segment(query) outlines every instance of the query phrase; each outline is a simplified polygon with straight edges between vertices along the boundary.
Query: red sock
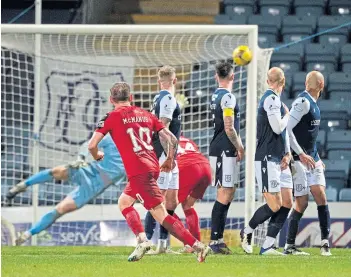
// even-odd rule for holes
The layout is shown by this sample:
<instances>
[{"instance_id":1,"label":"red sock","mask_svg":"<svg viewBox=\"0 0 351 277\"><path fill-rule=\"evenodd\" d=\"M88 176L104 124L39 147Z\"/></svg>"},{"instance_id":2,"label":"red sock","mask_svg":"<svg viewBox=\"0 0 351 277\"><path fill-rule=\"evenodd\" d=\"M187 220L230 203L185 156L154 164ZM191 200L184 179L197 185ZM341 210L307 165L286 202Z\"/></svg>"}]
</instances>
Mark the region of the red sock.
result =
<instances>
[{"instance_id":1,"label":"red sock","mask_svg":"<svg viewBox=\"0 0 351 277\"><path fill-rule=\"evenodd\" d=\"M172 216L177 220L184 226L183 222L182 221L176 213L175 212Z\"/></svg>"},{"instance_id":2,"label":"red sock","mask_svg":"<svg viewBox=\"0 0 351 277\"><path fill-rule=\"evenodd\" d=\"M128 225L133 232L136 236L141 233L144 232L144 228L141 221L140 217L138 213L134 208L132 205L131 207L125 208L122 212L122 213L126 220Z\"/></svg>"},{"instance_id":3,"label":"red sock","mask_svg":"<svg viewBox=\"0 0 351 277\"><path fill-rule=\"evenodd\" d=\"M196 239L200 241L200 231L199 220L198 215L194 208L190 208L190 209L184 211L184 213L186 217L186 223L188 227L189 231Z\"/></svg>"},{"instance_id":4,"label":"red sock","mask_svg":"<svg viewBox=\"0 0 351 277\"><path fill-rule=\"evenodd\" d=\"M180 222L173 217L169 215L164 219L164 220L162 224L171 234L182 242L186 245L193 246L196 241L196 238L191 235Z\"/></svg>"}]
</instances>

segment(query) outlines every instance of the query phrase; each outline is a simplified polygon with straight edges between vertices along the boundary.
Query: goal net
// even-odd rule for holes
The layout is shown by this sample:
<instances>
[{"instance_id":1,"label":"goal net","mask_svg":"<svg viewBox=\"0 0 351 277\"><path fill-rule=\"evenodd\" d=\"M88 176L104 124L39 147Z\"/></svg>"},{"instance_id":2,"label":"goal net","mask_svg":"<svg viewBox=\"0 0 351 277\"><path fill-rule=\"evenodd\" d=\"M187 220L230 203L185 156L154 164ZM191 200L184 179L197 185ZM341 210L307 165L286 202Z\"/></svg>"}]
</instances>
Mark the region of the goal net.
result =
<instances>
[{"instance_id":1,"label":"goal net","mask_svg":"<svg viewBox=\"0 0 351 277\"><path fill-rule=\"evenodd\" d=\"M54 181L34 186L15 198L11 207L6 207L5 196L10 187L40 170L75 161L80 147L91 135L98 120L112 108L109 102L109 89L116 81L125 81L133 85L134 105L149 109L154 96L159 89L157 82L157 69L166 63L175 67L178 80L176 97L182 108L183 117L182 126L183 135L194 140L199 146L203 154L207 155L213 131L209 106L211 95L216 88L214 65L218 61L231 59L233 49L240 45L248 45L253 52L253 59L250 65L245 67L235 67L235 81L233 90L241 109L241 127L240 134L246 146L246 160L241 164L240 183L228 216L225 238L231 246L238 244L238 231L251 216L255 208L255 184L253 166L253 154L255 150L256 114L256 97L265 90L265 78L272 51L259 49L257 45L257 26L82 26L66 26L2 25L2 105L1 116L2 140L2 161L1 192L3 209L2 216L14 226L17 234L23 232L74 189L74 185L69 182ZM85 207L71 214L62 217L46 231L40 234L36 243L40 245L134 245L134 239L116 205L125 184L121 183L111 186ZM196 207L201 219L201 228L204 242L209 240L211 210L216 197L216 188L209 187L204 198ZM135 205L143 218L145 211L141 206ZM182 211L176 211L182 216Z\"/></svg>"}]
</instances>

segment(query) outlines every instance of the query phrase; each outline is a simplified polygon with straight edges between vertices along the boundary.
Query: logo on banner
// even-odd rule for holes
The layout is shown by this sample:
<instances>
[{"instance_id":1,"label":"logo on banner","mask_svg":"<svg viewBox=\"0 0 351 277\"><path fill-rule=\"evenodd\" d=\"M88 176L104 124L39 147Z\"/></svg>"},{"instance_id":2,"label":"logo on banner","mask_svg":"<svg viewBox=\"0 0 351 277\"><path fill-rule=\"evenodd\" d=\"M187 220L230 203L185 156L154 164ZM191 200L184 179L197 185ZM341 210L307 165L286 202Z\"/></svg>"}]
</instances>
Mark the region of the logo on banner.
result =
<instances>
[{"instance_id":1,"label":"logo on banner","mask_svg":"<svg viewBox=\"0 0 351 277\"><path fill-rule=\"evenodd\" d=\"M40 127L40 143L47 148L62 151L68 151L65 145L80 145L90 138L102 113L111 110L111 105L108 100L107 88L117 81L124 81L123 74L119 72L107 74L85 71L81 73L69 73L61 71L51 71L45 82L47 90L45 102L46 102L46 111Z\"/></svg>"}]
</instances>

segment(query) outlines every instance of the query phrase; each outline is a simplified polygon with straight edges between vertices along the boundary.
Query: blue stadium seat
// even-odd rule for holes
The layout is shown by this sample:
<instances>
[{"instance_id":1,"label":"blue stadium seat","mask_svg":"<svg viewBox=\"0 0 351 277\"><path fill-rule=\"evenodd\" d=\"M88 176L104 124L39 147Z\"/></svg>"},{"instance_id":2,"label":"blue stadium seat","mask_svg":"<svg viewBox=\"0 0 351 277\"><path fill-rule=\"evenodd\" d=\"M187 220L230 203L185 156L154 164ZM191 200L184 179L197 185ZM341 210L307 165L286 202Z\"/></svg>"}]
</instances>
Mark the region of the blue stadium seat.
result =
<instances>
[{"instance_id":1,"label":"blue stadium seat","mask_svg":"<svg viewBox=\"0 0 351 277\"><path fill-rule=\"evenodd\" d=\"M325 152L326 138L326 131L324 130L319 130L319 131L317 139L317 148L319 153L320 153L323 157Z\"/></svg>"},{"instance_id":2,"label":"blue stadium seat","mask_svg":"<svg viewBox=\"0 0 351 277\"><path fill-rule=\"evenodd\" d=\"M267 17L276 16L284 16L289 14L289 11L290 5L289 1L273 0L259 0L260 11L260 15L261 14Z\"/></svg>"},{"instance_id":3,"label":"blue stadium seat","mask_svg":"<svg viewBox=\"0 0 351 277\"><path fill-rule=\"evenodd\" d=\"M350 92L342 91L337 91L335 92L331 92L329 96L331 100L333 100L343 102L350 103L351 101L351 90Z\"/></svg>"},{"instance_id":4,"label":"blue stadium seat","mask_svg":"<svg viewBox=\"0 0 351 277\"><path fill-rule=\"evenodd\" d=\"M335 50L331 45L315 44L308 44L305 48L305 57L306 71L308 72L314 70L319 71L323 73L329 73L334 72L337 68L336 69L337 61L337 56Z\"/></svg>"},{"instance_id":5,"label":"blue stadium seat","mask_svg":"<svg viewBox=\"0 0 351 277\"><path fill-rule=\"evenodd\" d=\"M351 150L351 131L343 130L337 130L332 132L328 132L327 137L327 150Z\"/></svg>"},{"instance_id":6,"label":"blue stadium seat","mask_svg":"<svg viewBox=\"0 0 351 277\"><path fill-rule=\"evenodd\" d=\"M301 92L305 90L305 81L307 73L305 72L298 72L293 75L293 86L292 91L294 95Z\"/></svg>"},{"instance_id":7,"label":"blue stadium seat","mask_svg":"<svg viewBox=\"0 0 351 277\"><path fill-rule=\"evenodd\" d=\"M285 75L285 86L284 90L282 94L282 98L283 96L285 100L289 99L291 96L291 90L293 81L292 80L292 75L291 75L287 73ZM285 101L284 102L285 104Z\"/></svg>"},{"instance_id":8,"label":"blue stadium seat","mask_svg":"<svg viewBox=\"0 0 351 277\"><path fill-rule=\"evenodd\" d=\"M273 52L271 59L271 62L272 66L277 66L283 69L286 75L287 74L292 74L302 69L302 61L304 54L304 45L302 44L296 44L291 46L282 48L278 50ZM278 44L277 47L279 46Z\"/></svg>"},{"instance_id":9,"label":"blue stadium seat","mask_svg":"<svg viewBox=\"0 0 351 277\"><path fill-rule=\"evenodd\" d=\"M322 118L320 127L323 129L328 130L346 129L348 125L348 121L349 115L348 115L350 104L350 103L336 101L334 100L321 100L318 104L321 111L321 116Z\"/></svg>"},{"instance_id":10,"label":"blue stadium seat","mask_svg":"<svg viewBox=\"0 0 351 277\"><path fill-rule=\"evenodd\" d=\"M350 1L348 0L329 0L329 11L331 15L350 15L351 13L351 8Z\"/></svg>"},{"instance_id":11,"label":"blue stadium seat","mask_svg":"<svg viewBox=\"0 0 351 277\"><path fill-rule=\"evenodd\" d=\"M261 48L267 48L274 47L277 43L277 36L276 34L264 33L259 33L258 36L258 43Z\"/></svg>"},{"instance_id":12,"label":"blue stadium seat","mask_svg":"<svg viewBox=\"0 0 351 277\"><path fill-rule=\"evenodd\" d=\"M272 34L276 35L281 27L281 18L280 16L270 17L267 21L267 17L262 15L252 15L248 17L248 24L257 25L259 26L259 32L261 33Z\"/></svg>"},{"instance_id":13,"label":"blue stadium seat","mask_svg":"<svg viewBox=\"0 0 351 277\"><path fill-rule=\"evenodd\" d=\"M305 36L311 35L314 31L316 27L316 17L312 16L285 16L283 19L282 33L284 42L296 41L299 40Z\"/></svg>"},{"instance_id":14,"label":"blue stadium seat","mask_svg":"<svg viewBox=\"0 0 351 277\"><path fill-rule=\"evenodd\" d=\"M340 190L339 195L339 201L351 201L351 188L344 188Z\"/></svg>"},{"instance_id":15,"label":"blue stadium seat","mask_svg":"<svg viewBox=\"0 0 351 277\"><path fill-rule=\"evenodd\" d=\"M346 43L348 39L348 35L349 29L348 27L343 27L345 28L338 29L319 36L319 39L320 43L327 44L332 44L335 48L339 49L342 45ZM324 31L331 28L347 23L351 20L351 16L320 16L318 20L318 32Z\"/></svg>"},{"instance_id":16,"label":"blue stadium seat","mask_svg":"<svg viewBox=\"0 0 351 277\"><path fill-rule=\"evenodd\" d=\"M233 15L221 14L215 16L215 24L235 25L245 25L247 22L247 17L244 15Z\"/></svg>"},{"instance_id":17,"label":"blue stadium seat","mask_svg":"<svg viewBox=\"0 0 351 277\"><path fill-rule=\"evenodd\" d=\"M328 158L332 160L351 160L351 150L330 150L328 153ZM351 168L351 162L350 164L350 170Z\"/></svg>"},{"instance_id":18,"label":"blue stadium seat","mask_svg":"<svg viewBox=\"0 0 351 277\"><path fill-rule=\"evenodd\" d=\"M324 12L325 0L315 0L311 1L301 0L296 0L294 1L295 13L299 16L307 16L305 15L311 16L309 15L318 16L324 14Z\"/></svg>"},{"instance_id":19,"label":"blue stadium seat","mask_svg":"<svg viewBox=\"0 0 351 277\"><path fill-rule=\"evenodd\" d=\"M326 190L326 197L328 202L336 202L338 197L337 198L338 194L338 190L336 188L332 187L327 187Z\"/></svg>"},{"instance_id":20,"label":"blue stadium seat","mask_svg":"<svg viewBox=\"0 0 351 277\"><path fill-rule=\"evenodd\" d=\"M351 44L345 44L341 49L340 62L342 66L342 71L346 73L347 72L351 72Z\"/></svg>"},{"instance_id":21,"label":"blue stadium seat","mask_svg":"<svg viewBox=\"0 0 351 277\"><path fill-rule=\"evenodd\" d=\"M331 97L332 97L333 94L338 93L350 93L351 95L351 73L348 73L337 72L330 74L328 80L328 91ZM344 103L349 109L349 113L351 113L351 102L347 101L343 101L346 103Z\"/></svg>"},{"instance_id":22,"label":"blue stadium seat","mask_svg":"<svg viewBox=\"0 0 351 277\"><path fill-rule=\"evenodd\" d=\"M328 179L327 185L331 184L334 187L340 189L346 184L349 173L349 167L350 161L346 160L323 160L324 163L326 168L325 169L325 174L327 181Z\"/></svg>"},{"instance_id":23,"label":"blue stadium seat","mask_svg":"<svg viewBox=\"0 0 351 277\"><path fill-rule=\"evenodd\" d=\"M225 9L225 14L232 15L249 15L254 13L254 5L253 1L249 0L226 0L224 1Z\"/></svg>"}]
</instances>

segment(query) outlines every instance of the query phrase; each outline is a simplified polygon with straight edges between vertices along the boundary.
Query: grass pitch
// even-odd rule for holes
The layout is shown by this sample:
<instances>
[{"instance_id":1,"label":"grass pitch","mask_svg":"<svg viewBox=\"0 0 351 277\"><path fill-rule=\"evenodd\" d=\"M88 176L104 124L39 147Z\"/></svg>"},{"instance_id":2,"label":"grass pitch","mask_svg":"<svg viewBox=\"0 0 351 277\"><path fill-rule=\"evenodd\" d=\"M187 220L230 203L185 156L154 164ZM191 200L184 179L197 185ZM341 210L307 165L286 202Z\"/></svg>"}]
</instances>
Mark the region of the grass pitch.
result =
<instances>
[{"instance_id":1,"label":"grass pitch","mask_svg":"<svg viewBox=\"0 0 351 277\"><path fill-rule=\"evenodd\" d=\"M274 257L260 256L256 253L250 256L246 255L238 248L233 249L235 255L225 256L209 256L205 263L198 264L193 254L175 255L145 256L140 262L128 262L127 257L134 249L126 247L92 247L2 247L2 265L1 272L3 277L106 277L114 276L123 277L216 277L242 276L266 277L320 277L324 276L339 277L351 277L351 249L332 249L333 257L323 257L319 255L319 249L304 249L312 256L288 256Z\"/></svg>"}]
</instances>

